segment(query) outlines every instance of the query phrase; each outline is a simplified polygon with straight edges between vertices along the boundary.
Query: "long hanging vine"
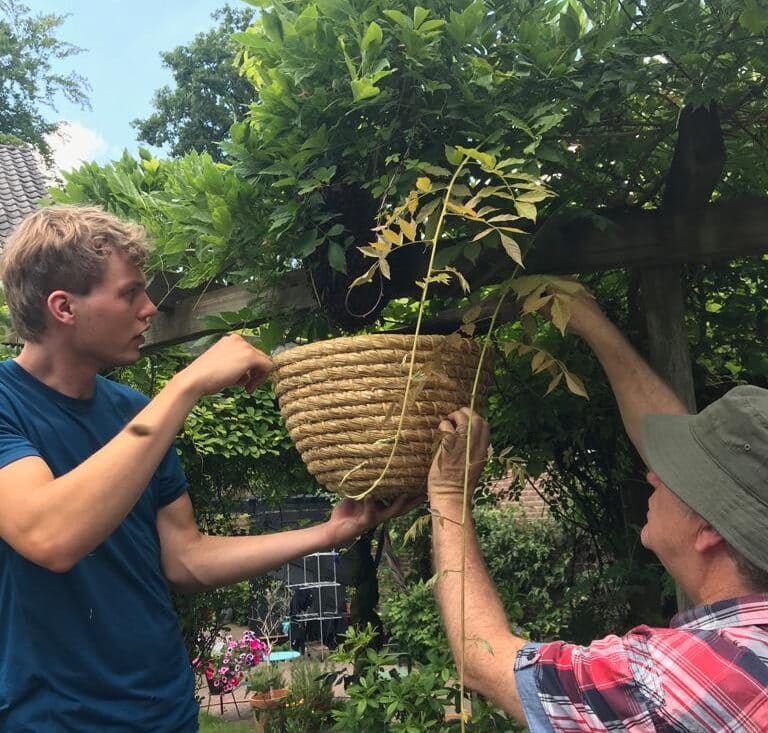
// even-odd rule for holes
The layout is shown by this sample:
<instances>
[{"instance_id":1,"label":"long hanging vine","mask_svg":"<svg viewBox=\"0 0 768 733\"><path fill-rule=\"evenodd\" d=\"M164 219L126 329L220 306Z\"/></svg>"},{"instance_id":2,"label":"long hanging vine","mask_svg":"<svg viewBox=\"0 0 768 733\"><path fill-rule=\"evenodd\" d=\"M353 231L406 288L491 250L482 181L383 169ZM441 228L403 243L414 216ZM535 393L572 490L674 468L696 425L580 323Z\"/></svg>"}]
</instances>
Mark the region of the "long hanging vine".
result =
<instances>
[{"instance_id":1,"label":"long hanging vine","mask_svg":"<svg viewBox=\"0 0 768 733\"><path fill-rule=\"evenodd\" d=\"M501 307L511 291L521 302L521 312L526 315L549 307L553 324L564 333L569 316L568 298L585 289L577 282L543 276L516 277L523 263L521 247L513 236L527 234L518 224L523 220L536 221L536 204L554 195L540 179L522 170L523 159L507 158L499 161L492 155L473 148L446 147L446 156L454 171L432 166L429 172L446 183L436 183L427 176L420 177L402 205L394 209L376 229L376 240L359 251L375 260L367 271L352 282L349 289L371 282L375 275L389 279L391 275L388 257L397 248L409 245L421 245L429 248L429 259L424 279L417 282L421 291L404 395L389 457L379 476L369 488L352 498L362 499L376 489L386 474L396 452L409 406L425 383L414 388L416 352L431 283L448 284L456 278L465 294L470 294L470 285L458 269L450 266L435 268L436 257L449 215L477 224L479 231L466 246L478 246L481 241L495 234L505 251L517 265L513 276L488 291L487 296L498 298L481 350L470 396L470 409L474 412L481 375ZM471 436L472 426L470 421L467 434L463 484L462 549L460 607L459 716L462 733L470 717L465 708L464 672L466 639L465 619L466 524L470 493L474 488L469 486ZM531 366L534 373L549 371L551 378L547 393L556 388L563 379L572 392L586 397L583 383L563 363L536 345L507 340L502 346L508 353L532 354ZM472 306L465 312L461 327L447 339L455 341L475 333L480 306ZM515 213L499 210L498 201L510 203ZM350 469L342 481L364 466L363 462ZM416 236L420 226L425 232L423 239Z\"/></svg>"}]
</instances>

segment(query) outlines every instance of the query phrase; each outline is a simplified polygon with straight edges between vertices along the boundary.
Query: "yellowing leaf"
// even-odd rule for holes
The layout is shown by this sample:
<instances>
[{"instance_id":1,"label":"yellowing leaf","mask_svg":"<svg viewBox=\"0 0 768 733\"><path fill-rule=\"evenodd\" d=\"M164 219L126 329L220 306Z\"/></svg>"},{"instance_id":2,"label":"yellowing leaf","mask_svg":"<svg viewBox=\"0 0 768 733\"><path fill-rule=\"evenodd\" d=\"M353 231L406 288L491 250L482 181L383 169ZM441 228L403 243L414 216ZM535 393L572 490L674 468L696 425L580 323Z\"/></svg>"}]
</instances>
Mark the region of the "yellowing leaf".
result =
<instances>
[{"instance_id":1,"label":"yellowing leaf","mask_svg":"<svg viewBox=\"0 0 768 733\"><path fill-rule=\"evenodd\" d=\"M416 185L417 189L422 192L426 192L430 191L432 186L430 178L423 176L417 178Z\"/></svg>"},{"instance_id":2,"label":"yellowing leaf","mask_svg":"<svg viewBox=\"0 0 768 733\"><path fill-rule=\"evenodd\" d=\"M432 519L431 514L425 514L425 515L417 518L403 536L403 544L406 545L411 542L415 541L418 536L424 533L430 524Z\"/></svg>"},{"instance_id":3,"label":"yellowing leaf","mask_svg":"<svg viewBox=\"0 0 768 733\"><path fill-rule=\"evenodd\" d=\"M405 236L408 240L412 241L416 239L416 226L414 222L401 219L399 222L399 226L401 231Z\"/></svg>"},{"instance_id":4,"label":"yellowing leaf","mask_svg":"<svg viewBox=\"0 0 768 733\"><path fill-rule=\"evenodd\" d=\"M471 289L469 283L461 272L455 268L447 265L444 269L449 272L453 274L457 279L464 293L469 293Z\"/></svg>"},{"instance_id":5,"label":"yellowing leaf","mask_svg":"<svg viewBox=\"0 0 768 733\"><path fill-rule=\"evenodd\" d=\"M520 217L528 219L534 222L536 221L537 213L535 205L522 201L518 198L515 202L515 208Z\"/></svg>"},{"instance_id":6,"label":"yellowing leaf","mask_svg":"<svg viewBox=\"0 0 768 733\"><path fill-rule=\"evenodd\" d=\"M517 201L525 203L536 203L552 196L552 194L543 189L529 191L517 197Z\"/></svg>"},{"instance_id":7,"label":"yellowing leaf","mask_svg":"<svg viewBox=\"0 0 768 733\"><path fill-rule=\"evenodd\" d=\"M372 281L373 276L379 267L379 261L369 268L367 272L360 276L354 279L349 285L349 289L368 283Z\"/></svg>"},{"instance_id":8,"label":"yellowing leaf","mask_svg":"<svg viewBox=\"0 0 768 733\"><path fill-rule=\"evenodd\" d=\"M519 298L525 297L536 290L543 287L547 281L546 276L538 275L528 275L519 277L512 280L510 286Z\"/></svg>"},{"instance_id":9,"label":"yellowing leaf","mask_svg":"<svg viewBox=\"0 0 768 733\"><path fill-rule=\"evenodd\" d=\"M499 232L499 237L500 235L502 245L507 253L515 262L521 266L523 266L522 255L519 245L512 238L501 232Z\"/></svg>"},{"instance_id":10,"label":"yellowing leaf","mask_svg":"<svg viewBox=\"0 0 768 733\"><path fill-rule=\"evenodd\" d=\"M570 295L584 295L590 297L594 297L587 289L584 285L576 280L568 278L554 278L550 280L550 289L561 291Z\"/></svg>"},{"instance_id":11,"label":"yellowing leaf","mask_svg":"<svg viewBox=\"0 0 768 733\"><path fill-rule=\"evenodd\" d=\"M489 219L488 222L491 223L509 221L518 221L521 217L516 215L508 214L500 214Z\"/></svg>"},{"instance_id":12,"label":"yellowing leaf","mask_svg":"<svg viewBox=\"0 0 768 733\"><path fill-rule=\"evenodd\" d=\"M496 230L493 228L487 228L482 231L473 237L472 242L477 241L487 236Z\"/></svg>"},{"instance_id":13,"label":"yellowing leaf","mask_svg":"<svg viewBox=\"0 0 768 733\"><path fill-rule=\"evenodd\" d=\"M553 296L549 295L545 296L541 296L539 292L534 292L525 299L522 308L522 313L530 313L538 311L546 305L552 300Z\"/></svg>"},{"instance_id":14,"label":"yellowing leaf","mask_svg":"<svg viewBox=\"0 0 768 733\"><path fill-rule=\"evenodd\" d=\"M500 343L500 347L504 353L508 356L519 348L519 343L515 341L508 341Z\"/></svg>"},{"instance_id":15,"label":"yellowing leaf","mask_svg":"<svg viewBox=\"0 0 768 733\"><path fill-rule=\"evenodd\" d=\"M387 279L391 279L391 275L389 263L386 259L383 258L379 260L379 265L383 276Z\"/></svg>"},{"instance_id":16,"label":"yellowing leaf","mask_svg":"<svg viewBox=\"0 0 768 733\"><path fill-rule=\"evenodd\" d=\"M564 337L567 324L570 318L570 308L566 299L558 295L554 295L551 307L550 317L553 324L561 333Z\"/></svg>"},{"instance_id":17,"label":"yellowing leaf","mask_svg":"<svg viewBox=\"0 0 768 733\"><path fill-rule=\"evenodd\" d=\"M395 245L400 245L402 242L402 234L396 233L390 229L384 229L381 233L385 240Z\"/></svg>"},{"instance_id":18,"label":"yellowing leaf","mask_svg":"<svg viewBox=\"0 0 768 733\"><path fill-rule=\"evenodd\" d=\"M560 372L550 381L549 385L545 394L546 395L550 394L559 384L563 378L563 374L564 373Z\"/></svg>"},{"instance_id":19,"label":"yellowing leaf","mask_svg":"<svg viewBox=\"0 0 768 733\"><path fill-rule=\"evenodd\" d=\"M534 356L531 361L531 369L534 374L547 368L550 357L546 352L542 351L538 351Z\"/></svg>"},{"instance_id":20,"label":"yellowing leaf","mask_svg":"<svg viewBox=\"0 0 768 733\"><path fill-rule=\"evenodd\" d=\"M589 399L584 383L579 377L565 370L564 373L568 389L573 393L579 396Z\"/></svg>"}]
</instances>

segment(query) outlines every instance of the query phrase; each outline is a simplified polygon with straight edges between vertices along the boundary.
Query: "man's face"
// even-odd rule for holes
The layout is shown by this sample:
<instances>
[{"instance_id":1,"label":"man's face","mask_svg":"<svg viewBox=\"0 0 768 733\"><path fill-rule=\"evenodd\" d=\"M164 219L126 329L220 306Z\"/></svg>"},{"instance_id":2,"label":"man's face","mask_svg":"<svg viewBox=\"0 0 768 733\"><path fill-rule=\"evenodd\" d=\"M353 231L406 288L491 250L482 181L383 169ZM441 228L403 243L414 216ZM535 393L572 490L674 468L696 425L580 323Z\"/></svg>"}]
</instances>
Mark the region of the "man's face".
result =
<instances>
[{"instance_id":1,"label":"man's face","mask_svg":"<svg viewBox=\"0 0 768 733\"><path fill-rule=\"evenodd\" d=\"M97 370L109 367L131 364L139 358L141 346L144 342L143 332L148 328L148 319L158 311L146 292L146 281L143 272L119 252L111 252L107 257L105 272L102 281L87 294L72 296L76 327L73 336L73 345L83 358L91 361Z\"/></svg>"},{"instance_id":2,"label":"man's face","mask_svg":"<svg viewBox=\"0 0 768 733\"><path fill-rule=\"evenodd\" d=\"M649 472L646 478L654 489L648 501L647 521L641 531L641 541L644 546L655 553L666 569L673 575L693 547L697 531L702 521L687 508L683 502L667 487L655 473Z\"/></svg>"}]
</instances>

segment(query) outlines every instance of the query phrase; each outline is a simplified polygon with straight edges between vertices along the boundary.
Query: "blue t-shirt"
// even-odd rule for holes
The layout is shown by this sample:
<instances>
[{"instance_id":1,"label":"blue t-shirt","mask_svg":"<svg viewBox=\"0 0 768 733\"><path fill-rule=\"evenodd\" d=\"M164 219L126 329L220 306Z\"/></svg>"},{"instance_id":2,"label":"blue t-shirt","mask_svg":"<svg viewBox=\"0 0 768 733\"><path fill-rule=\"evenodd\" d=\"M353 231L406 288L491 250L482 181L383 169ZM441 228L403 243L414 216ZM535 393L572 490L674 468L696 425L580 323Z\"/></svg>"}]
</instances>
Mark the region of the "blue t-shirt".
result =
<instances>
[{"instance_id":1,"label":"blue t-shirt","mask_svg":"<svg viewBox=\"0 0 768 733\"><path fill-rule=\"evenodd\" d=\"M160 564L160 546L156 523L157 511L186 492L187 483L172 445L131 513L100 546L65 573L53 573L27 560L0 538L0 731L10 733L182 733L197 730L197 708L194 698L194 680ZM40 456L57 477L69 472L114 437L147 402L147 398L129 388L98 376L92 399L77 400L55 392L10 360L0 363L0 467L27 456Z\"/></svg>"}]
</instances>

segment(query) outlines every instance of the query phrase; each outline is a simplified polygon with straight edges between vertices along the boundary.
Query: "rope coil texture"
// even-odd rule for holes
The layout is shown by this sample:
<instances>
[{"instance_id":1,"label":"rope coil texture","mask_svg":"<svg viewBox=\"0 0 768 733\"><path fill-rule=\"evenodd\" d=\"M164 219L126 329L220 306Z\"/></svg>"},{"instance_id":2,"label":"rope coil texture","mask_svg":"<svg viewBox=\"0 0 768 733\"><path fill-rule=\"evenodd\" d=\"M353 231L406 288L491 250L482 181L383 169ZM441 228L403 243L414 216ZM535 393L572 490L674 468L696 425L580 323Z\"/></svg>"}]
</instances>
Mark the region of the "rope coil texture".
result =
<instances>
[{"instance_id":1,"label":"rope coil texture","mask_svg":"<svg viewBox=\"0 0 768 733\"><path fill-rule=\"evenodd\" d=\"M273 379L281 410L290 436L312 475L328 489L346 495L362 494L381 478L372 496L380 498L420 494L424 492L441 419L454 410L469 404L481 347L470 340L444 336L418 336L413 375L401 431L397 434L408 378L415 336L376 334L327 340L285 350L274 357ZM483 410L492 368L487 358L479 378L475 409ZM389 459L397 435L397 448Z\"/></svg>"}]
</instances>

